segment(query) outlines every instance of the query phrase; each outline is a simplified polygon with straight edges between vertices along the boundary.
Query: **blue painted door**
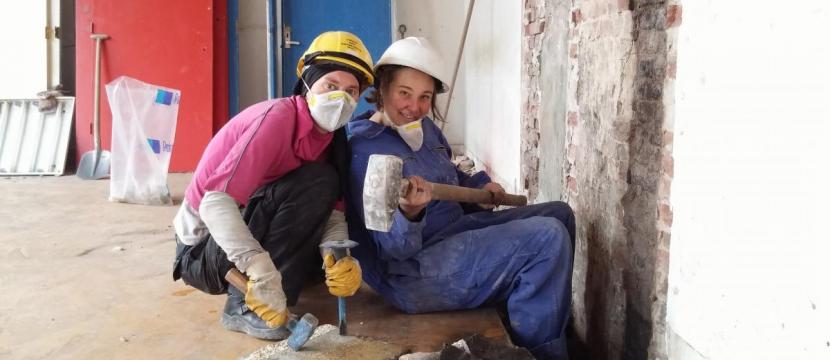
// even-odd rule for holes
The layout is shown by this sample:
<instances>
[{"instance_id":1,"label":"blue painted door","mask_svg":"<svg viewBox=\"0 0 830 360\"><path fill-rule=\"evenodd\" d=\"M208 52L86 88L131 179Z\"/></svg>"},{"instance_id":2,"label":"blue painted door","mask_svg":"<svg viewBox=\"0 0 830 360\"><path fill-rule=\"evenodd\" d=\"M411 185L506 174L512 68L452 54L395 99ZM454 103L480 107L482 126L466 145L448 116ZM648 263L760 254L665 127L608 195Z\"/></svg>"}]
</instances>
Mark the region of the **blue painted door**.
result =
<instances>
[{"instance_id":1,"label":"blue painted door","mask_svg":"<svg viewBox=\"0 0 830 360\"><path fill-rule=\"evenodd\" d=\"M282 0L282 17L283 31L290 27L291 31L291 40L299 43L286 46L284 37L279 42L282 47L282 82L283 96L290 95L297 80L296 67L298 60L315 37L324 31L341 30L351 32L358 36L364 43L372 55L372 60L376 62L385 49L390 45L392 40L391 29L391 0ZM360 113L372 107L362 99L355 114Z\"/></svg>"}]
</instances>

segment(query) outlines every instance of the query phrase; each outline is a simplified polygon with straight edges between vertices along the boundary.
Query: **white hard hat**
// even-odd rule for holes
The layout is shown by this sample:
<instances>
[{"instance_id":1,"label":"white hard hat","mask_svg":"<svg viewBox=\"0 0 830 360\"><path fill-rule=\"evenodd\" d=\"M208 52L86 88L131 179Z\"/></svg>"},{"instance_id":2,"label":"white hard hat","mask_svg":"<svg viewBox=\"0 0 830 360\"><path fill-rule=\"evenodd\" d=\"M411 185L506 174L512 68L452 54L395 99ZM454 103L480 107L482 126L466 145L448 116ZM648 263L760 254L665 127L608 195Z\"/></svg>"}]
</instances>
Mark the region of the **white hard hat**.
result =
<instances>
[{"instance_id":1,"label":"white hard hat","mask_svg":"<svg viewBox=\"0 0 830 360\"><path fill-rule=\"evenodd\" d=\"M441 82L441 88L438 93L448 92L450 75L447 67L443 59L438 52L426 38L420 37L407 37L391 44L383 54L374 67L375 71L380 67L386 65L400 65L410 67L423 72L433 77Z\"/></svg>"}]
</instances>

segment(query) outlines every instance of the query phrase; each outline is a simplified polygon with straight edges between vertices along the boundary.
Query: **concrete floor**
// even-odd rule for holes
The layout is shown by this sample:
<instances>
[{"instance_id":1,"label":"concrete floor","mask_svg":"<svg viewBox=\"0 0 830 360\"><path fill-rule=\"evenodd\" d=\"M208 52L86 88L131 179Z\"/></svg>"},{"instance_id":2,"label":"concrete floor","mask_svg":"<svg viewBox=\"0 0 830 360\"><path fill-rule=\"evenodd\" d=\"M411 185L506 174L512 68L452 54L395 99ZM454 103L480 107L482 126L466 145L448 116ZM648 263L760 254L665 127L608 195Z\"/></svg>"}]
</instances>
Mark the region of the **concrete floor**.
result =
<instances>
[{"instance_id":1,"label":"concrete floor","mask_svg":"<svg viewBox=\"0 0 830 360\"><path fill-rule=\"evenodd\" d=\"M224 330L218 322L219 311L224 302L224 296L209 296L171 279L171 265L175 249L171 220L178 208L174 206L144 206L108 202L109 180L85 181L72 176L57 177L0 178L0 332L0 359L87 359L91 358L134 359L163 358L199 359L210 358L237 358L268 343ZM190 177L185 174L171 174L169 182L177 204Z\"/></svg>"},{"instance_id":2,"label":"concrete floor","mask_svg":"<svg viewBox=\"0 0 830 360\"><path fill-rule=\"evenodd\" d=\"M225 296L211 296L172 280L171 267L175 250L171 221L178 206L146 206L108 202L109 180L82 180L72 175L60 177L22 177L0 178L0 329L0 359L137 359L160 358L195 359L214 358L221 359L238 358L271 343L224 330L218 320ZM477 309L463 312L405 315L387 305L365 287L350 302L349 333L398 344L414 351L438 351L444 342L452 342L473 333L479 333L493 339L509 341L494 309ZM324 323L336 323L335 302L321 285L305 292L294 312L313 312ZM190 178L189 174L170 174L169 184L177 205Z\"/></svg>"}]
</instances>

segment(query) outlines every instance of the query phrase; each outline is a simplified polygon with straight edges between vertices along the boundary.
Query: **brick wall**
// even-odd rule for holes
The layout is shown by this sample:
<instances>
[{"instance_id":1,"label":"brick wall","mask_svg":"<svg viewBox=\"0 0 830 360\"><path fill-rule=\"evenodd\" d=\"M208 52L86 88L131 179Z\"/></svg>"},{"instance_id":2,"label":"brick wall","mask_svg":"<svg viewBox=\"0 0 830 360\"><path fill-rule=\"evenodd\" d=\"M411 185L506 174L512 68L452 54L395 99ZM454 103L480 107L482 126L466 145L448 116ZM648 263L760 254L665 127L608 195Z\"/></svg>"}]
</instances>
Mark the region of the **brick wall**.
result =
<instances>
[{"instance_id":1,"label":"brick wall","mask_svg":"<svg viewBox=\"0 0 830 360\"><path fill-rule=\"evenodd\" d=\"M545 189L539 189L539 158L540 123L564 123L564 158L556 159L562 163L562 198L570 203L577 215L578 234L574 275L574 328L594 359L666 358L664 345L669 240L671 225L671 207L668 200L672 173L671 143L672 139L671 111L675 52L671 29L681 23L681 8L675 2L664 0L526 0L523 36L523 88L522 177L531 198ZM565 83L567 93L562 116L544 117L538 112L554 96L544 87L555 74L537 70L556 60L557 55L538 45L554 34L545 28L563 16L554 10L563 6L569 6L567 44L563 49L569 58L566 77L553 80Z\"/></svg>"},{"instance_id":2,"label":"brick wall","mask_svg":"<svg viewBox=\"0 0 830 360\"><path fill-rule=\"evenodd\" d=\"M522 186L530 200L536 199L539 188L539 184L541 125L539 121L541 111L540 106L542 94L540 88L540 56L542 52L541 43L547 22L545 0L525 0L523 13L522 48L522 72L521 76L522 86L521 102L522 106L521 157L521 170Z\"/></svg>"}]
</instances>

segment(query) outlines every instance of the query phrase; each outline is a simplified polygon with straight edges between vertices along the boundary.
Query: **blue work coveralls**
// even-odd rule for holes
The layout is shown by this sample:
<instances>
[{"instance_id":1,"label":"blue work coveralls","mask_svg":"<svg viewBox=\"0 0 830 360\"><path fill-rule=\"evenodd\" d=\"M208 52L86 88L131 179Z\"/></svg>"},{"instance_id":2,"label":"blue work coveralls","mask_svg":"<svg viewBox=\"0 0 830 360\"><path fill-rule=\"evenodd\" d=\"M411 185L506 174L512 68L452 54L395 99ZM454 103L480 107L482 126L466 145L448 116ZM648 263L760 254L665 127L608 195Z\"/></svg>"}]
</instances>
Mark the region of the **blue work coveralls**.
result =
<instances>
[{"instance_id":1,"label":"blue work coveralls","mask_svg":"<svg viewBox=\"0 0 830 360\"><path fill-rule=\"evenodd\" d=\"M567 359L567 351L564 331L570 315L574 220L573 212L566 203L552 202L499 211L484 211L476 205L446 201L432 201L427 205L423 218L418 221L409 221L399 210L395 211L393 225L389 232L370 231L364 228L362 194L368 159L371 154L391 154L403 159L403 176L418 175L431 182L479 188L490 182L489 176L483 172L470 176L458 170L450 160L451 150L444 137L429 117L423 120L423 146L417 151L412 151L395 130L368 120L373 112L368 111L349 123L351 153L347 219L351 238L361 244L351 252L361 263L364 281L394 306L408 313L418 313L475 308L484 304L506 305L514 340L518 345L528 348L538 359Z\"/></svg>"}]
</instances>

